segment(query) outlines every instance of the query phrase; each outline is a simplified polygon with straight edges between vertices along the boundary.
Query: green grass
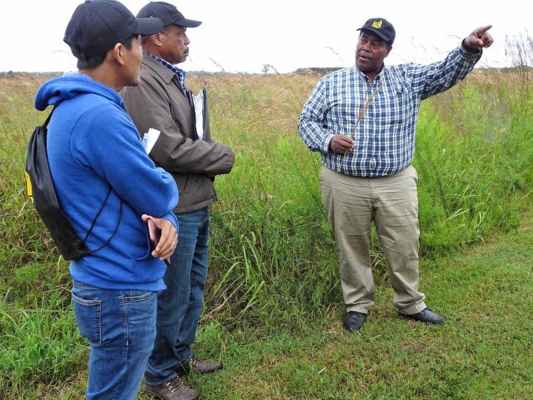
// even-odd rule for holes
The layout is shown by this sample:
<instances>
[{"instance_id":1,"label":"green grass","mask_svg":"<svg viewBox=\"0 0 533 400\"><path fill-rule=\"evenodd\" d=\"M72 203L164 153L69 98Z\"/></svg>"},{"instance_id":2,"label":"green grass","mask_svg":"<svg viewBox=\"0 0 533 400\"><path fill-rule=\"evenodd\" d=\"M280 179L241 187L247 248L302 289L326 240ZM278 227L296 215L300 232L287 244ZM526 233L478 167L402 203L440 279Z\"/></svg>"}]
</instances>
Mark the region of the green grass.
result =
<instances>
[{"instance_id":1,"label":"green grass","mask_svg":"<svg viewBox=\"0 0 533 400\"><path fill-rule=\"evenodd\" d=\"M434 327L399 318L391 305L392 291L386 283L378 288L377 301L366 324L359 333L347 333L341 328L342 311L341 306L320 318L308 318L295 315L287 318L305 318L305 327L296 331L285 328L293 323L273 315L277 325L266 320L262 327L239 332L229 332L214 322L202 326L195 348L205 356L222 358L226 366L225 370L212 376L192 377L191 384L201 389L205 399L227 398L236 399L298 399L302 398L339 399L533 399L533 382L531 378L533 323L531 318L533 249L533 216L530 212L523 227L503 235L488 238L486 243L452 257L445 257L436 262L423 262L421 268L421 289L427 293L428 304L447 317L446 325Z\"/></svg>"},{"instance_id":2,"label":"green grass","mask_svg":"<svg viewBox=\"0 0 533 400\"><path fill-rule=\"evenodd\" d=\"M219 201L212 207L210 269L205 298L205 305L195 349L198 356L220 358L227 368L214 376L190 376L189 383L202 391L203 399L533 399L530 367L532 331L531 305L533 252L532 244L533 176L533 98L527 71L516 73L497 71L477 71L460 85L423 103L418 128L415 166L418 170L421 236L421 290L427 294L428 305L446 316L448 323L437 328L399 319L392 305L392 291L378 240L372 235L372 257L378 298L362 331L350 335L340 326L344 312L335 246L323 210L318 179L320 164L318 154L309 153L296 133L297 115L319 76L243 76L225 75L188 78L191 89L208 87L213 138L236 149L236 164L231 174L215 179ZM33 94L44 79L20 75L0 78L0 133L3 139L0 156L0 399L82 399L87 375L88 346L77 331L70 303L68 264L62 260L24 193L23 169L27 140L32 129L46 117L32 109Z\"/></svg>"}]
</instances>

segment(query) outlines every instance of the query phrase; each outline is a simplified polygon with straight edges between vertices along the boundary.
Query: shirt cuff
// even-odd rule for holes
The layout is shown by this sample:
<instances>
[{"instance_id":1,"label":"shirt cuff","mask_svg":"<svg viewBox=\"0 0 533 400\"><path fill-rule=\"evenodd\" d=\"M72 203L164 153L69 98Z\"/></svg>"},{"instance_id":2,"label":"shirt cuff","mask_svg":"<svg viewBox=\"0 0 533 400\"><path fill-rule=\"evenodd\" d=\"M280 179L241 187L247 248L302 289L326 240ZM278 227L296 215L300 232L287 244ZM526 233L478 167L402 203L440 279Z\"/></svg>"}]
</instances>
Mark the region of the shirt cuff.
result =
<instances>
[{"instance_id":1,"label":"shirt cuff","mask_svg":"<svg viewBox=\"0 0 533 400\"><path fill-rule=\"evenodd\" d=\"M326 154L328 153L332 153L331 145L332 141L335 136L336 135L329 135L324 138L324 150L323 150Z\"/></svg>"},{"instance_id":2,"label":"shirt cuff","mask_svg":"<svg viewBox=\"0 0 533 400\"><path fill-rule=\"evenodd\" d=\"M475 59L480 57L482 53L482 49L473 49L465 45L465 39L462 40L461 46L462 52L466 59Z\"/></svg>"}]
</instances>

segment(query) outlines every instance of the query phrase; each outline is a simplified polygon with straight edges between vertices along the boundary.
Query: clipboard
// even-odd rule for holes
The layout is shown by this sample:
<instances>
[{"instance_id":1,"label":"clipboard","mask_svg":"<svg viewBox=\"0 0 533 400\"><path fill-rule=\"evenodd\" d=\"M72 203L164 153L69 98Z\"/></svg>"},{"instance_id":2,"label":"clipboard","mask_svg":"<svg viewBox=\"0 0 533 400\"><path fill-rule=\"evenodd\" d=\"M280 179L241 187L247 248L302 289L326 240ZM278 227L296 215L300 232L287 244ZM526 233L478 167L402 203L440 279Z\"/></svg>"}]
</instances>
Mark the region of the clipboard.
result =
<instances>
[{"instance_id":1,"label":"clipboard","mask_svg":"<svg viewBox=\"0 0 533 400\"><path fill-rule=\"evenodd\" d=\"M206 88L202 88L197 95L194 95L191 90L186 90L186 96L188 100L191 107L192 113L193 124L197 140L203 140L207 129L208 119L207 97L207 93Z\"/></svg>"}]
</instances>

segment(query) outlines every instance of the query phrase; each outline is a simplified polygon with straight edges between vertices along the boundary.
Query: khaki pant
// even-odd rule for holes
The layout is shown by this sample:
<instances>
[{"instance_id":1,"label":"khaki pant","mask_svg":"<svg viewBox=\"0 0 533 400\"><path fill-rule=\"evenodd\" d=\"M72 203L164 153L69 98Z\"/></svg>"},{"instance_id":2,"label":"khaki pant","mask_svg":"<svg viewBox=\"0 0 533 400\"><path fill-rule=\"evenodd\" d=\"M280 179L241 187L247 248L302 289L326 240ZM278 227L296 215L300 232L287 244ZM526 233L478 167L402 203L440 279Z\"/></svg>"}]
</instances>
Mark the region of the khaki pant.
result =
<instances>
[{"instance_id":1,"label":"khaki pant","mask_svg":"<svg viewBox=\"0 0 533 400\"><path fill-rule=\"evenodd\" d=\"M425 309L423 293L418 292L419 274L418 258L420 233L418 219L417 182L418 178L415 168L409 166L398 174L379 178L361 178L344 175L323 167L320 175L323 203L335 237L340 259L340 270L342 289L347 311L355 311L366 313L374 303L375 288L372 275L369 244L371 223L375 223L377 232L389 269L390 280L394 291L393 303L402 314L413 314Z\"/></svg>"}]
</instances>

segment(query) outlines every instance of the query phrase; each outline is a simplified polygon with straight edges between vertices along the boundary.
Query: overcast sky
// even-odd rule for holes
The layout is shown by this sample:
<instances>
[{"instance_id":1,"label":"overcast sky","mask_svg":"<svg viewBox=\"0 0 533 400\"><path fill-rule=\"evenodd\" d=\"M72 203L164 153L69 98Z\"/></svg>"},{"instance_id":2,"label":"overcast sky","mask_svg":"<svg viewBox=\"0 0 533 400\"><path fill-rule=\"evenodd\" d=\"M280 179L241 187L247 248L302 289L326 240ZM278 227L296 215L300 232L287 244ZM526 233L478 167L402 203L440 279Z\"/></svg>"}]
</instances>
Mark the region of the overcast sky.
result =
<instances>
[{"instance_id":1,"label":"overcast sky","mask_svg":"<svg viewBox=\"0 0 533 400\"><path fill-rule=\"evenodd\" d=\"M532 34L531 13L525 9L526 1L484 2L451 0L435 2L430 0L393 0L371 1L341 0L316 1L310 0L171 0L187 18L204 21L201 26L187 30L191 41L189 59L179 66L186 70L262 73L265 64L271 65L277 72L284 73L307 67L344 67L353 65L357 30L368 18L381 17L388 19L396 28L396 40L391 53L386 62L390 64L413 62L425 63L439 60L477 27L492 24L491 34L495 40L494 45L486 51L478 66L502 67L510 65L511 59L505 56L506 39L519 40ZM0 31L3 42L0 71L76 71L75 60L62 40L67 23L80 0L2 1ZM135 15L148 0L122 0Z\"/></svg>"}]
</instances>

